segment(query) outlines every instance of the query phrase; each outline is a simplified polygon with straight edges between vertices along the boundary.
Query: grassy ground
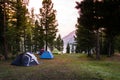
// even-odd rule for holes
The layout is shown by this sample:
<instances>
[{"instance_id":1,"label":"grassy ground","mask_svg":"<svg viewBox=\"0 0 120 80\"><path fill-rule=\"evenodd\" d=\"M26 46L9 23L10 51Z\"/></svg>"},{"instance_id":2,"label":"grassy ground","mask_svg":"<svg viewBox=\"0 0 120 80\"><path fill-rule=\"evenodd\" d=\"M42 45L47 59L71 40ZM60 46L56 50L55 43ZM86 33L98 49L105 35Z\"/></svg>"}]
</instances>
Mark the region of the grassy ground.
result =
<instances>
[{"instance_id":1,"label":"grassy ground","mask_svg":"<svg viewBox=\"0 0 120 80\"><path fill-rule=\"evenodd\" d=\"M11 61L0 61L0 80L120 80L120 61L119 63L120 56L117 56L118 59L116 59L116 57L102 59L101 61L97 61L86 57L86 55L80 54L66 54L62 55L55 55L55 58L50 60L42 59L38 59L40 63L38 66L26 67L14 66L10 65Z\"/></svg>"}]
</instances>

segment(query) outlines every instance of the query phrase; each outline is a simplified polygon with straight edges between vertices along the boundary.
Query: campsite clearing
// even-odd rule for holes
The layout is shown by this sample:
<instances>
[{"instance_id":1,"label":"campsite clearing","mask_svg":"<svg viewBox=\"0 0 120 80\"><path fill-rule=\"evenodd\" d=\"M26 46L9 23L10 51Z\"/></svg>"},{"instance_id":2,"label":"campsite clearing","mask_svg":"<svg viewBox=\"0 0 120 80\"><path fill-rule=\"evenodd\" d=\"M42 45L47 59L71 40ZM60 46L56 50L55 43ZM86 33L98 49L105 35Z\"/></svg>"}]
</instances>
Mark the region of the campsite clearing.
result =
<instances>
[{"instance_id":1,"label":"campsite clearing","mask_svg":"<svg viewBox=\"0 0 120 80\"><path fill-rule=\"evenodd\" d=\"M109 58L105 58L99 61L97 61L87 57L86 56L85 54L65 54L61 55L54 55L54 58L52 59L40 59L38 55L38 59L40 63L39 65L30 67L25 67L9 65L11 64L12 60L6 61L0 61L0 80L120 80L120 61L115 59L113 58L115 57ZM120 58L120 56L117 57Z\"/></svg>"}]
</instances>

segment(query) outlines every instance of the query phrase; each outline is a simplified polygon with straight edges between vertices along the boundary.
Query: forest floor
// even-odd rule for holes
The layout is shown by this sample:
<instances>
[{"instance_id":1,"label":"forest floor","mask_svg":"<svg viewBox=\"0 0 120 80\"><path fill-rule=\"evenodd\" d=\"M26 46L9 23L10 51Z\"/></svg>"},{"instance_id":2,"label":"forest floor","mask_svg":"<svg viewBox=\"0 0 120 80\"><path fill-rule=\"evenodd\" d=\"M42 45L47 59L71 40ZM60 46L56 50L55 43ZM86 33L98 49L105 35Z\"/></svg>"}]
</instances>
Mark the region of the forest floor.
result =
<instances>
[{"instance_id":1,"label":"forest floor","mask_svg":"<svg viewBox=\"0 0 120 80\"><path fill-rule=\"evenodd\" d=\"M88 58L86 54L68 54L56 55L55 53L54 58L55 59L40 59L38 55L36 55L40 63L40 64L36 66L26 67L20 66L16 66L10 65L12 61L13 60L4 61L0 61L0 80L120 80L120 54L116 54L112 57L107 57L103 56L101 60L97 61L95 59L89 58Z\"/></svg>"}]
</instances>

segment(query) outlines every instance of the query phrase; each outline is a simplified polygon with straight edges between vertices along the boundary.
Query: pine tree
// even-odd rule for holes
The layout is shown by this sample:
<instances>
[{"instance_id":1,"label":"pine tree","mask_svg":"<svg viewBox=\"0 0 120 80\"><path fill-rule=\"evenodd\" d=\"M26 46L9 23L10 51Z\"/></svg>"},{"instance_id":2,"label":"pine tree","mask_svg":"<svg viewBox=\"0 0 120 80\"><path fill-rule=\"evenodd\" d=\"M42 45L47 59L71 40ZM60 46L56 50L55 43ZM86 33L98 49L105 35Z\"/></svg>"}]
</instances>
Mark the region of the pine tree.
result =
<instances>
[{"instance_id":1,"label":"pine tree","mask_svg":"<svg viewBox=\"0 0 120 80\"><path fill-rule=\"evenodd\" d=\"M0 3L0 49L1 47L0 53L3 54L6 59L7 59L7 51L6 44L7 46L6 41L6 33L5 35L6 30L5 30L7 26L6 25L6 21L7 23L6 18L6 10L5 1L1 2Z\"/></svg>"},{"instance_id":2,"label":"pine tree","mask_svg":"<svg viewBox=\"0 0 120 80\"><path fill-rule=\"evenodd\" d=\"M16 45L15 46L16 49L15 50L16 50L16 53L18 53L20 51L20 42L21 42L21 40L23 38L24 40L23 41L24 41L24 51L26 51L26 46L27 44L26 44L25 40L26 41L26 38L28 38L28 35L26 35L27 34L26 31L29 32L27 31L27 26L28 24L27 24L28 22L27 22L27 17L26 14L28 13L28 11L26 7L26 5L23 5L22 0L17 0L17 4L16 4L16 19L18 20L16 21L16 26L15 29L16 29L16 40L15 40ZM30 37L30 36L29 37ZM30 39L30 38L29 38ZM29 41L30 41L30 40Z\"/></svg>"},{"instance_id":3,"label":"pine tree","mask_svg":"<svg viewBox=\"0 0 120 80\"><path fill-rule=\"evenodd\" d=\"M53 4L51 0L43 0L42 4L42 8L40 8L40 14L41 18L40 23L41 21L41 26L45 29L44 34L45 32L45 37L44 40L45 38L46 51L47 49L48 44L51 49L53 46L54 39L56 38L57 26L58 25L56 19L56 10L53 9Z\"/></svg>"},{"instance_id":4,"label":"pine tree","mask_svg":"<svg viewBox=\"0 0 120 80\"><path fill-rule=\"evenodd\" d=\"M120 28L119 26L120 26L119 20L120 22L120 6L119 8L120 4L120 1L118 0L107 0L109 1L104 1L104 8L103 6L104 13L103 18L104 16L104 26L106 30L105 29L106 37L106 44L105 44L107 47L106 52L108 53L108 57L109 56L113 55L115 50L114 49L114 41L116 36L120 34L120 30L119 32Z\"/></svg>"},{"instance_id":5,"label":"pine tree","mask_svg":"<svg viewBox=\"0 0 120 80\"><path fill-rule=\"evenodd\" d=\"M95 42L96 42L94 33L91 31L85 28L79 24L76 24L76 29L77 27L76 33L76 37L75 38L77 45L77 50L78 48L77 53L80 52L84 51L89 54L87 55L90 56L91 56L91 52L90 52L95 46Z\"/></svg>"},{"instance_id":6,"label":"pine tree","mask_svg":"<svg viewBox=\"0 0 120 80\"><path fill-rule=\"evenodd\" d=\"M55 43L55 47L60 51L63 51L63 44L64 44L62 39L61 38L60 33L56 39Z\"/></svg>"},{"instance_id":7,"label":"pine tree","mask_svg":"<svg viewBox=\"0 0 120 80\"><path fill-rule=\"evenodd\" d=\"M4 41L1 37L0 40L1 38L0 42L4 43L5 42L6 46L5 44L6 48L6 49L1 46L3 48L0 50L4 51L3 50L6 52L2 53L6 55L4 56L7 56L7 52L6 51L10 51L10 53L14 54L18 53L21 49L22 43L21 43L24 38L23 36L24 36L26 26L28 26L27 22L26 13L27 15L27 10L26 6L23 2L23 0L4 0L0 1L0 7L1 13L0 11L0 16L2 20L2 21L0 20L1 24L0 24L1 26L6 26L4 27L0 27L1 28L0 31L0 38L2 34L3 35L4 32L6 37ZM5 6L4 4L5 2ZM3 40L4 42L2 42ZM5 22L5 25L4 24Z\"/></svg>"},{"instance_id":8,"label":"pine tree","mask_svg":"<svg viewBox=\"0 0 120 80\"><path fill-rule=\"evenodd\" d=\"M2 53L4 55L5 59L8 59L8 47L7 34L9 24L8 26L8 24L10 20L10 16L11 18L10 14L12 14L8 11L11 11L12 6L11 8L12 2L11 0L11 2L8 0L9 1L3 0L1 0L0 3L0 49L1 47L0 53ZM8 7L8 5L9 5L9 6Z\"/></svg>"},{"instance_id":9,"label":"pine tree","mask_svg":"<svg viewBox=\"0 0 120 80\"><path fill-rule=\"evenodd\" d=\"M96 59L100 59L100 46L99 41L100 43L99 38L99 34L98 30L99 32L99 27L101 27L100 22L102 18L100 18L102 17L97 14L98 12L97 13L96 8L94 0L83 0L81 3L77 2L77 6L75 7L79 10L80 14L79 12L80 18L78 18L78 23L80 24L87 29L94 31L96 31L96 38L97 36L96 44Z\"/></svg>"},{"instance_id":10,"label":"pine tree","mask_svg":"<svg viewBox=\"0 0 120 80\"><path fill-rule=\"evenodd\" d=\"M70 44L68 42L66 49L66 53L70 53Z\"/></svg>"},{"instance_id":11,"label":"pine tree","mask_svg":"<svg viewBox=\"0 0 120 80\"><path fill-rule=\"evenodd\" d=\"M35 26L33 34L34 33L33 37L34 35L33 39L34 45L34 50L35 52L43 48L44 46L44 31L42 27L42 25L41 27L38 21L38 20L35 21Z\"/></svg>"}]
</instances>

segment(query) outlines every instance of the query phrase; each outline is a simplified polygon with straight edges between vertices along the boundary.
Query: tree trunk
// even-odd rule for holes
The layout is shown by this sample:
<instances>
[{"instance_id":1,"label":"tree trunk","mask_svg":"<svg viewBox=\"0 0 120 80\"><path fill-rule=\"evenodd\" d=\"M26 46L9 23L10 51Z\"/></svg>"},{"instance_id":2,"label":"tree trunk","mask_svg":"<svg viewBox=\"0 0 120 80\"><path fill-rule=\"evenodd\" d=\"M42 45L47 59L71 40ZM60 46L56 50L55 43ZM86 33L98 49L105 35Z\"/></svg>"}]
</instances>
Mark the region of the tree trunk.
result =
<instances>
[{"instance_id":1,"label":"tree trunk","mask_svg":"<svg viewBox=\"0 0 120 80\"><path fill-rule=\"evenodd\" d=\"M4 1L4 20L2 21L4 21L3 25L4 23L3 30L3 49L4 53L3 51L4 55L6 61L8 58L8 51L7 46L6 33L6 27L7 29L6 22L6 14L5 10L6 12L5 6L6 8L5 3Z\"/></svg>"},{"instance_id":2,"label":"tree trunk","mask_svg":"<svg viewBox=\"0 0 120 80\"><path fill-rule=\"evenodd\" d=\"M9 59L8 58L8 53L7 44L6 37L3 37L3 41L4 53L5 60Z\"/></svg>"},{"instance_id":3,"label":"tree trunk","mask_svg":"<svg viewBox=\"0 0 120 80\"><path fill-rule=\"evenodd\" d=\"M113 40L113 36L112 35L108 37L108 54L109 58L113 53L114 55L114 49Z\"/></svg>"},{"instance_id":4,"label":"tree trunk","mask_svg":"<svg viewBox=\"0 0 120 80\"><path fill-rule=\"evenodd\" d=\"M109 41L108 45L109 43L108 48L108 55L110 58L111 54L111 40L109 40Z\"/></svg>"},{"instance_id":5,"label":"tree trunk","mask_svg":"<svg viewBox=\"0 0 120 80\"><path fill-rule=\"evenodd\" d=\"M100 44L99 35L99 31L97 30L96 29L97 33L97 37L96 50L96 59L99 60L100 60Z\"/></svg>"}]
</instances>

